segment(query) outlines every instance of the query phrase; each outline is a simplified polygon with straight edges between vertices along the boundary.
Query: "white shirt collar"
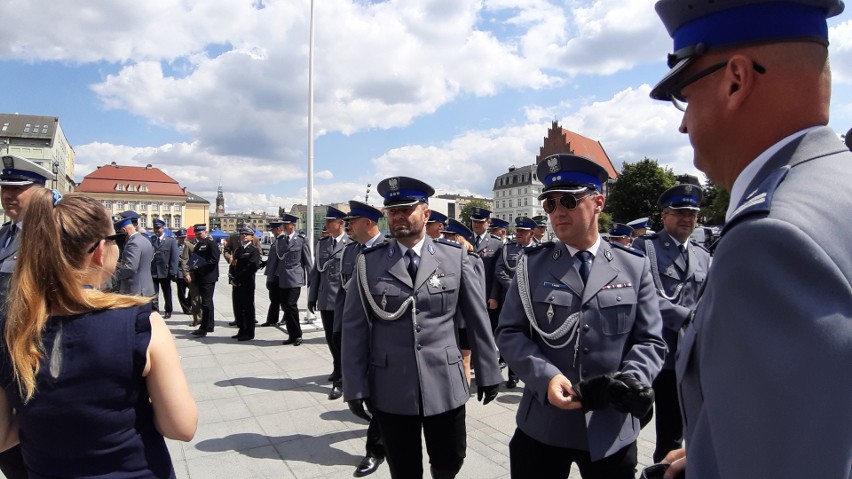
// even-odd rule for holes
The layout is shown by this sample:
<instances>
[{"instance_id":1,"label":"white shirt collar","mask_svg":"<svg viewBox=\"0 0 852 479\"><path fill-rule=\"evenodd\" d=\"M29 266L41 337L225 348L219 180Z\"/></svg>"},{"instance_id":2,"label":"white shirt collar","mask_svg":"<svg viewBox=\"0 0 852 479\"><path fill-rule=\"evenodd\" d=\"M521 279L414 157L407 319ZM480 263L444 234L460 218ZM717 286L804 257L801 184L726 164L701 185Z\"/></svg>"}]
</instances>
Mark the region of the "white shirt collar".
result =
<instances>
[{"instance_id":1,"label":"white shirt collar","mask_svg":"<svg viewBox=\"0 0 852 479\"><path fill-rule=\"evenodd\" d=\"M589 248L585 250L591 252L593 257L597 257L597 252L601 244L601 236L597 234L597 238L594 244ZM573 258L580 250L569 245L565 244L565 246L569 252Z\"/></svg>"},{"instance_id":2,"label":"white shirt collar","mask_svg":"<svg viewBox=\"0 0 852 479\"><path fill-rule=\"evenodd\" d=\"M422 257L421 252L423 246L425 241L425 234L411 249L416 253L418 257ZM398 242L397 242L400 248L402 255L404 256L409 248Z\"/></svg>"},{"instance_id":3,"label":"white shirt collar","mask_svg":"<svg viewBox=\"0 0 852 479\"><path fill-rule=\"evenodd\" d=\"M378 234L369 240L365 243L365 247L369 247L373 245L379 241L382 237L382 233L380 231Z\"/></svg>"},{"instance_id":4,"label":"white shirt collar","mask_svg":"<svg viewBox=\"0 0 852 479\"><path fill-rule=\"evenodd\" d=\"M335 244L341 242L343 237L345 233L345 231L338 236L334 238Z\"/></svg>"},{"instance_id":5,"label":"white shirt collar","mask_svg":"<svg viewBox=\"0 0 852 479\"><path fill-rule=\"evenodd\" d=\"M814 126L800 131L786 137L770 147L762 153L744 168L737 177L731 190L729 207L726 213L726 222L731 220L735 211L739 206L743 198L746 193L745 189L750 185L759 171L769 160L772 156L785 146L799 137L804 135L810 131L822 127L820 126Z\"/></svg>"}]
</instances>

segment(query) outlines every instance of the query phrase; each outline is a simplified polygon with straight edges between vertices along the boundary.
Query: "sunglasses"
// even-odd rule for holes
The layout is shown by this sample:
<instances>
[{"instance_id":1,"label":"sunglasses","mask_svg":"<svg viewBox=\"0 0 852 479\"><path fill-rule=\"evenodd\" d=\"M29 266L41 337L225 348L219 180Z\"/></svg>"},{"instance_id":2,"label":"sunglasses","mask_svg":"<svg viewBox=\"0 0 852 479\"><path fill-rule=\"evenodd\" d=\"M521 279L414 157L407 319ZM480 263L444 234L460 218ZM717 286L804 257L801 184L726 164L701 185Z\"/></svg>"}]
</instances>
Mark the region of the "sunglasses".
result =
<instances>
[{"instance_id":1,"label":"sunglasses","mask_svg":"<svg viewBox=\"0 0 852 479\"><path fill-rule=\"evenodd\" d=\"M121 232L115 234L104 237L103 240L109 242L115 242L120 239L126 238L126 232ZM99 239L88 251L89 254L93 253L99 245L101 240Z\"/></svg>"},{"instance_id":2,"label":"sunglasses","mask_svg":"<svg viewBox=\"0 0 852 479\"><path fill-rule=\"evenodd\" d=\"M596 194L592 192L579 197L570 194L564 195L554 198L548 198L542 201L542 207L547 214L553 213L557 207L557 201L566 209L570 210L576 208L580 201L588 197Z\"/></svg>"}]
</instances>

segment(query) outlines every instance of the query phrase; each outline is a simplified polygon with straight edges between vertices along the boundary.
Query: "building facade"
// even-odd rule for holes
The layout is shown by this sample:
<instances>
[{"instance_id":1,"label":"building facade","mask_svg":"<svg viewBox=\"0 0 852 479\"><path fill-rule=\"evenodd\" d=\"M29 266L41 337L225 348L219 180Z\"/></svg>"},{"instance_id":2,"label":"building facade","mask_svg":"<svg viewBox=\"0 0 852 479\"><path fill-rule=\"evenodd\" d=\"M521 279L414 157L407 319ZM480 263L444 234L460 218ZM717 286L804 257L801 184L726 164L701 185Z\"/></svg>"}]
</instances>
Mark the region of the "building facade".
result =
<instances>
[{"instance_id":1,"label":"building facade","mask_svg":"<svg viewBox=\"0 0 852 479\"><path fill-rule=\"evenodd\" d=\"M36 163L55 174L57 178L46 186L56 189L62 192L74 191L75 187L74 176L74 167L75 153L64 133L58 117L30 115L8 114L0 114L0 153L20 156Z\"/></svg>"},{"instance_id":2,"label":"building facade","mask_svg":"<svg viewBox=\"0 0 852 479\"><path fill-rule=\"evenodd\" d=\"M209 201L187 192L178 182L150 164L144 167L118 165L114 162L100 167L84 177L77 190L103 202L104 206L113 214L131 210L140 214L139 227L150 228L154 219L160 219L165 222L167 228L173 229L190 227L199 223L209 224Z\"/></svg>"}]
</instances>

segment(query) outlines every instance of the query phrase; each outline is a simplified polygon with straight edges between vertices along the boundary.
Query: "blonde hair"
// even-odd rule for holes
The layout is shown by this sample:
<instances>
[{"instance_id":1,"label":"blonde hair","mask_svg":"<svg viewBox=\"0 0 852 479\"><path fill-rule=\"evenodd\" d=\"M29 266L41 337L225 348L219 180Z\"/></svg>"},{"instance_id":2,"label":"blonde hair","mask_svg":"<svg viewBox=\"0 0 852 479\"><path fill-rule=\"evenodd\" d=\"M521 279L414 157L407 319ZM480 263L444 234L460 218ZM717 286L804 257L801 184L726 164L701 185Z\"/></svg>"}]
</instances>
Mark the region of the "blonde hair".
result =
<instances>
[{"instance_id":1,"label":"blonde hair","mask_svg":"<svg viewBox=\"0 0 852 479\"><path fill-rule=\"evenodd\" d=\"M112 230L112 222L104 206L96 200L80 194L68 194L55 204L52 190L39 188L32 193L24 218L27 225L21 231L20 248L7 301L7 318L4 335L20 394L26 404L36 394L36 377L44 351L42 343L42 334L50 315L72 315L98 310L120 308L141 305L151 300L146 298L107 293L94 289L85 289L82 284L87 274L93 272L86 260L104 238L105 232Z\"/></svg>"}]
</instances>

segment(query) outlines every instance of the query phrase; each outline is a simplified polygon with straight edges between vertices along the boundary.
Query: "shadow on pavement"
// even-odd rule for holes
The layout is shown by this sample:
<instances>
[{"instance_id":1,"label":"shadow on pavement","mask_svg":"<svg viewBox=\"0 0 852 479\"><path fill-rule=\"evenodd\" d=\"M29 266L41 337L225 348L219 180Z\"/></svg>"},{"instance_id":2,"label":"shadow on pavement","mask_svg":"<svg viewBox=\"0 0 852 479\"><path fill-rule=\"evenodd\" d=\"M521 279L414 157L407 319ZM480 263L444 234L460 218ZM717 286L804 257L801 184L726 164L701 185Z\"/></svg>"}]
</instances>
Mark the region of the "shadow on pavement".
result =
<instances>
[{"instance_id":1,"label":"shadow on pavement","mask_svg":"<svg viewBox=\"0 0 852 479\"><path fill-rule=\"evenodd\" d=\"M234 446L242 444L259 444L268 441L276 446L282 459L286 461L296 461L325 466L350 465L356 466L363 456L348 453L332 446L334 443L344 442L357 437L366 435L366 431L342 431L316 436L300 434L271 437L254 433L238 433L219 438L202 441L195 445L198 450L217 453L235 451L247 456L261 459L268 458L268 454L264 454L264 448L254 448L242 450L234 449Z\"/></svg>"}]
</instances>

